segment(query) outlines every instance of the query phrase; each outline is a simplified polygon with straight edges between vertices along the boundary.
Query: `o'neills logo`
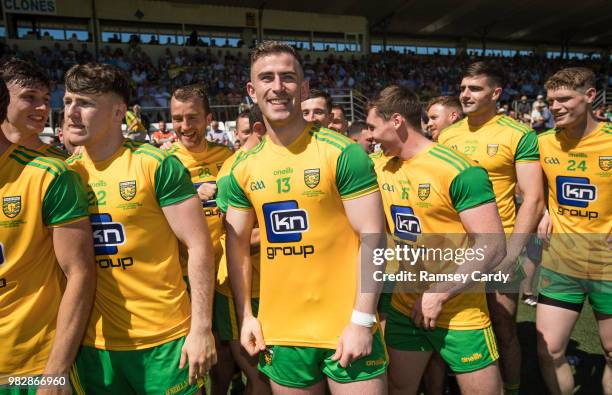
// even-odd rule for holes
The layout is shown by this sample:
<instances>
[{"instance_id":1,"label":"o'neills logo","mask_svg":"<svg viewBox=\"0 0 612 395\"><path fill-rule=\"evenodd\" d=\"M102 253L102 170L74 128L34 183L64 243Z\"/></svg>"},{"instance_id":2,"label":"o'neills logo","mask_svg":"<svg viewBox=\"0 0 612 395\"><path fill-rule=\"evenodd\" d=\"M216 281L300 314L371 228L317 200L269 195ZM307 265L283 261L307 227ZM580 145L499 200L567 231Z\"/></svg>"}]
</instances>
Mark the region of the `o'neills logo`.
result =
<instances>
[{"instance_id":1,"label":"o'neills logo","mask_svg":"<svg viewBox=\"0 0 612 395\"><path fill-rule=\"evenodd\" d=\"M131 200L135 197L136 193L136 182L135 180L131 180L129 181L124 181L119 183L120 195L123 199L127 201Z\"/></svg>"},{"instance_id":2,"label":"o'neills logo","mask_svg":"<svg viewBox=\"0 0 612 395\"><path fill-rule=\"evenodd\" d=\"M10 197L3 197L3 202L2 206L4 215L9 218L14 218L20 213L21 209L21 196L14 196Z\"/></svg>"}]
</instances>

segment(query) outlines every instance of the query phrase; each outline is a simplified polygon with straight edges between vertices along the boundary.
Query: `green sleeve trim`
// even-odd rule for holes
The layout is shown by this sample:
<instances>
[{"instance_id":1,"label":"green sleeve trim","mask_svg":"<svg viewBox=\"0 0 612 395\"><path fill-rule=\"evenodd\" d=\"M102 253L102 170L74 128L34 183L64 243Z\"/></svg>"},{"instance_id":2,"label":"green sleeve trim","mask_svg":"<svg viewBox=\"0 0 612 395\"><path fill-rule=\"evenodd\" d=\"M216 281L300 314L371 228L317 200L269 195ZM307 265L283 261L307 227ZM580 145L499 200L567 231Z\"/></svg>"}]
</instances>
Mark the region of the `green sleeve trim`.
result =
<instances>
[{"instance_id":1,"label":"green sleeve trim","mask_svg":"<svg viewBox=\"0 0 612 395\"><path fill-rule=\"evenodd\" d=\"M339 193L342 198L349 198L363 191L369 191L378 186L373 162L358 144L349 144L342 152L337 160L336 173L336 183Z\"/></svg>"},{"instance_id":2,"label":"green sleeve trim","mask_svg":"<svg viewBox=\"0 0 612 395\"><path fill-rule=\"evenodd\" d=\"M52 181L45 194L43 201L43 223L46 225L55 225L74 220L79 218L88 216L88 209L86 193L80 178L77 173L71 170L68 170L63 172Z\"/></svg>"},{"instance_id":3,"label":"green sleeve trim","mask_svg":"<svg viewBox=\"0 0 612 395\"><path fill-rule=\"evenodd\" d=\"M161 161L155 172L155 191L157 199L161 207L171 205L188 199L197 194L191 181L189 173L177 158L173 156L168 156Z\"/></svg>"},{"instance_id":4,"label":"green sleeve trim","mask_svg":"<svg viewBox=\"0 0 612 395\"><path fill-rule=\"evenodd\" d=\"M217 205L222 212L226 213L228 206L229 184L230 181L229 176L224 176L217 179L216 184L217 182L217 194L216 201Z\"/></svg>"},{"instance_id":5,"label":"green sleeve trim","mask_svg":"<svg viewBox=\"0 0 612 395\"><path fill-rule=\"evenodd\" d=\"M228 206L239 208L250 208L252 207L251 203L248 199L244 191L237 181L233 172L228 176L228 196L227 200L228 202Z\"/></svg>"},{"instance_id":6,"label":"green sleeve trim","mask_svg":"<svg viewBox=\"0 0 612 395\"><path fill-rule=\"evenodd\" d=\"M517 147L515 154L515 162L522 161L538 161L539 159L538 139L536 133L532 131L529 131L522 136Z\"/></svg>"},{"instance_id":7,"label":"green sleeve trim","mask_svg":"<svg viewBox=\"0 0 612 395\"><path fill-rule=\"evenodd\" d=\"M450 195L455 209L459 212L487 203L496 201L492 186L487 173L484 168L477 166L472 166L460 172L453 180L450 187Z\"/></svg>"}]
</instances>

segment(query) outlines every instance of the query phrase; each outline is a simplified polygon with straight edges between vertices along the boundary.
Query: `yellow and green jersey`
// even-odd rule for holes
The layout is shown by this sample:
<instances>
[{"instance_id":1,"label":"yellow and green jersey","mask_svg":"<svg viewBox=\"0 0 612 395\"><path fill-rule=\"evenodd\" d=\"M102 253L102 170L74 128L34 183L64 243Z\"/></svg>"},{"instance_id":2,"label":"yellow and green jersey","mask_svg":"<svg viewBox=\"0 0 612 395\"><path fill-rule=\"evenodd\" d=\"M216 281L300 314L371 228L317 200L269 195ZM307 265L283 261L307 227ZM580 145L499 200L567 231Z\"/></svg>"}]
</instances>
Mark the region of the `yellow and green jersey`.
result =
<instances>
[{"instance_id":1,"label":"yellow and green jersey","mask_svg":"<svg viewBox=\"0 0 612 395\"><path fill-rule=\"evenodd\" d=\"M238 157L242 155L246 152L242 147L225 161L217 176L217 205L222 213L226 213L228 205L229 183L229 176L231 172L231 168ZM226 233L221 234L221 242L222 254L220 258L219 267L216 279L216 291L226 296L232 296L227 266L226 239ZM251 255L252 273L251 296L255 298L259 298L260 274L260 253L257 252Z\"/></svg>"},{"instance_id":2,"label":"yellow and green jersey","mask_svg":"<svg viewBox=\"0 0 612 395\"><path fill-rule=\"evenodd\" d=\"M439 249L461 250L468 247L468 238L459 216L460 212L483 204L496 201L486 170L476 165L464 156L440 144L432 144L407 161L396 157L387 157L380 153L372 155L382 196L388 227L395 239L402 243L432 250ZM490 324L484 289L479 293L475 288L461 293L446 302L436 324L444 328L464 330L485 328ZM415 284L398 283L391 302L396 309L409 316L414 302L419 295L414 292ZM431 273L454 272L457 267L454 261L429 261L422 269Z\"/></svg>"},{"instance_id":3,"label":"yellow and green jersey","mask_svg":"<svg viewBox=\"0 0 612 395\"><path fill-rule=\"evenodd\" d=\"M195 192L187 171L177 158L148 144L126 140L113 156L101 161L94 162L87 154L86 150L68 159L67 164L78 172L89 190L89 211L92 225L97 268L97 285L95 302L84 340L85 345L108 350L134 350L152 347L183 336L188 332L190 320L190 304L180 266L178 251L178 241L163 213L162 207L178 203L195 196Z\"/></svg>"},{"instance_id":4,"label":"yellow and green jersey","mask_svg":"<svg viewBox=\"0 0 612 395\"><path fill-rule=\"evenodd\" d=\"M308 124L302 134L288 146L275 145L266 135L260 144L236 160L229 178L229 206L239 209L255 210L261 233L261 278L259 315L266 344L327 348L335 348L343 329L350 321L357 290L357 264L360 241L359 235L353 230L345 212L343 201L360 197L378 190L372 163L363 150L351 140L331 130Z\"/></svg>"},{"instance_id":5,"label":"yellow and green jersey","mask_svg":"<svg viewBox=\"0 0 612 395\"><path fill-rule=\"evenodd\" d=\"M216 184L218 172L225 161L232 155L232 151L228 147L210 142L206 142L206 149L201 152L192 152L179 142L175 142L168 151L171 154L176 156L188 170L190 174L192 182L196 189L203 183L211 183ZM220 258L222 254L221 237L224 232L223 224L220 212L215 199L202 203L211 237L215 258L215 272L218 272ZM187 275L187 260L186 251L181 247L181 264L183 269L184 275Z\"/></svg>"},{"instance_id":6,"label":"yellow and green jersey","mask_svg":"<svg viewBox=\"0 0 612 395\"><path fill-rule=\"evenodd\" d=\"M537 162L539 158L537 139L536 133L512 118L502 115L494 117L486 123L478 128L470 128L467 117L445 129L440 134L438 141L443 144L465 155L476 162L487 170L496 197L496 201L504 229L507 234L512 233L516 217L516 208L514 198L514 194L517 181L515 164L523 162Z\"/></svg>"},{"instance_id":7,"label":"yellow and green jersey","mask_svg":"<svg viewBox=\"0 0 612 395\"><path fill-rule=\"evenodd\" d=\"M65 161L69 156L67 153L60 149L52 145L48 144L44 144L44 145L37 149L37 151L39 151L45 155L46 156L56 158Z\"/></svg>"},{"instance_id":8,"label":"yellow and green jersey","mask_svg":"<svg viewBox=\"0 0 612 395\"><path fill-rule=\"evenodd\" d=\"M41 374L47 361L55 335L57 315L62 295L61 281L63 274L58 264L54 251L51 227L60 226L86 218L88 214L84 189L77 174L67 168L65 163L57 159L46 157L40 152L12 144L0 157L0 198L2 202L2 212L0 216L0 351L0 383L4 383L8 376Z\"/></svg>"},{"instance_id":9,"label":"yellow and green jersey","mask_svg":"<svg viewBox=\"0 0 612 395\"><path fill-rule=\"evenodd\" d=\"M548 185L548 208L552 222L553 234L550 245L543 258L543 266L560 273L584 279L612 281L612 254L605 239L611 236L612 228L612 123L599 123L598 128L582 139L571 139L563 129L551 130L540 135L538 139L541 161Z\"/></svg>"}]
</instances>

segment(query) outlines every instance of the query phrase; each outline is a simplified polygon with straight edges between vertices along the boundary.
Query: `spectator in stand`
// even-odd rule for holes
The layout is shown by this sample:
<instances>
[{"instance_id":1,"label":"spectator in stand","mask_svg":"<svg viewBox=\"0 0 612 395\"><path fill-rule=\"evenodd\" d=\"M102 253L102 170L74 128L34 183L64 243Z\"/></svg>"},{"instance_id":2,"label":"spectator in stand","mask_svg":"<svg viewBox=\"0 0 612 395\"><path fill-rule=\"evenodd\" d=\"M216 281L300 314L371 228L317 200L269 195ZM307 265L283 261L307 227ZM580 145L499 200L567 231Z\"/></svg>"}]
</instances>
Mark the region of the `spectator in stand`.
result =
<instances>
[{"instance_id":1,"label":"spectator in stand","mask_svg":"<svg viewBox=\"0 0 612 395\"><path fill-rule=\"evenodd\" d=\"M605 117L608 122L612 122L612 104L610 105L608 105L605 113Z\"/></svg>"},{"instance_id":2,"label":"spectator in stand","mask_svg":"<svg viewBox=\"0 0 612 395\"><path fill-rule=\"evenodd\" d=\"M129 109L126 113L125 118L127 126L127 137L132 140L139 141L146 141L148 136L147 129L141 113L141 107L138 105L134 105L131 111Z\"/></svg>"},{"instance_id":3,"label":"spectator in stand","mask_svg":"<svg viewBox=\"0 0 612 395\"><path fill-rule=\"evenodd\" d=\"M229 146L230 142L228 137L225 131L221 130L217 121L212 121L210 126L211 130L206 134L206 139L214 143Z\"/></svg>"},{"instance_id":4,"label":"spectator in stand","mask_svg":"<svg viewBox=\"0 0 612 395\"><path fill-rule=\"evenodd\" d=\"M531 114L531 128L535 130L536 132L540 133L547 130L547 126L551 116L550 112L547 110L545 105L543 101L536 101L533 110Z\"/></svg>"},{"instance_id":5,"label":"spectator in stand","mask_svg":"<svg viewBox=\"0 0 612 395\"><path fill-rule=\"evenodd\" d=\"M527 100L527 96L523 95L518 103L517 108L518 115L521 116L525 114L531 113L532 109L531 110L531 106Z\"/></svg>"},{"instance_id":6,"label":"spectator in stand","mask_svg":"<svg viewBox=\"0 0 612 395\"><path fill-rule=\"evenodd\" d=\"M158 129L154 132L152 136L152 140L153 144L159 147L165 143L171 143L175 142L177 138L175 132L167 130L166 122L163 119L158 121Z\"/></svg>"}]
</instances>

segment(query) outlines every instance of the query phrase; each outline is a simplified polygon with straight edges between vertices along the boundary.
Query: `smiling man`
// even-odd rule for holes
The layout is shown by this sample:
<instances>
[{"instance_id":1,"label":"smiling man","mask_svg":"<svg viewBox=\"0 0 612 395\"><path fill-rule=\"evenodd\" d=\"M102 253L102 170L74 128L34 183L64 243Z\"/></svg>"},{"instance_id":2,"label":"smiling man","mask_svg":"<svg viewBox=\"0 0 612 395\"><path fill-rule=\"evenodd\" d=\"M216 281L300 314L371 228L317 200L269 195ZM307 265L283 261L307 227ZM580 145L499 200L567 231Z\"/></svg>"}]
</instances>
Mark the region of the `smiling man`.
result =
<instances>
[{"instance_id":1,"label":"smiling man","mask_svg":"<svg viewBox=\"0 0 612 395\"><path fill-rule=\"evenodd\" d=\"M316 89L311 89L309 92L308 97L301 103L302 115L307 122L315 122L322 126L326 127L331 123L333 118L332 111L332 100L330 95L323 91Z\"/></svg>"},{"instance_id":2,"label":"smiling man","mask_svg":"<svg viewBox=\"0 0 612 395\"><path fill-rule=\"evenodd\" d=\"M375 314L379 293L373 290L369 294L359 288L360 276L371 278L375 266L369 263L360 264L360 234L384 232L384 218L372 162L358 145L338 133L304 120L301 105L308 92L299 56L291 46L276 42L262 42L251 52L251 81L246 85L249 96L260 106L268 132L260 144L236 160L229 178L228 210L226 217L228 267L237 310L242 323L240 343L252 355L260 354L259 369L270 378L273 393L323 394L328 384L332 393L354 393L383 394L386 390L386 356ZM259 223L261 235L261 277L259 314L255 318L251 306L252 267L250 257L250 242L255 220ZM344 235L341 243L337 238L338 233Z\"/></svg>"},{"instance_id":3,"label":"smiling man","mask_svg":"<svg viewBox=\"0 0 612 395\"><path fill-rule=\"evenodd\" d=\"M468 234L473 240L473 249L486 247L486 255L482 260L470 259L458 266L453 261L417 263L435 277L440 272L467 276L490 269L500 261L505 252L505 242L491 184L484 169L447 147L431 142L422 134L420 126L421 109L417 97L405 87L389 86L371 101L368 108L367 123L375 141L381 145L382 151L372 155L382 195L388 227L398 243L422 246L430 250L454 244L456 252L468 247ZM497 361L498 355L482 285L471 288L473 280L457 284L438 282L428 283L428 291L419 293L414 283L397 283L388 313L385 334L390 356L389 378L391 394L417 394L421 377L433 352L439 353L455 373L462 393L499 394L501 383ZM500 237L490 237L497 232Z\"/></svg>"},{"instance_id":4,"label":"smiling man","mask_svg":"<svg viewBox=\"0 0 612 395\"><path fill-rule=\"evenodd\" d=\"M462 108L459 99L453 96L439 96L429 101L427 105L427 110L428 122L426 126L428 132L431 133L431 137L434 142L437 142L440 134L444 129L460 120L463 116Z\"/></svg>"},{"instance_id":5,"label":"smiling man","mask_svg":"<svg viewBox=\"0 0 612 395\"><path fill-rule=\"evenodd\" d=\"M39 135L44 129L51 109L50 102L50 82L44 71L32 63L22 60L13 58L6 61L0 65L0 75L6 84L10 94L10 101L7 112L7 116L2 125L2 130L7 139L13 143L22 145L30 149L36 150L48 156L64 160L69 155L49 144L45 144L40 140Z\"/></svg>"},{"instance_id":6,"label":"smiling man","mask_svg":"<svg viewBox=\"0 0 612 395\"><path fill-rule=\"evenodd\" d=\"M212 114L207 94L203 85L199 84L193 84L176 89L172 95L170 104L171 120L179 141L172 145L168 152L176 156L189 171L192 182L197 189L210 232L214 252L215 274L218 273L220 260L222 255L221 239L224 232L221 213L216 203L217 185L217 175L224 162L231 156L232 152L227 146L206 140L206 127L212 123ZM229 376L225 375L223 367L228 361L224 360L214 366L211 371L212 393L226 393L232 370ZM222 343L218 331L213 329L217 348L220 356L229 355L230 352L226 344ZM187 256L181 246L181 260L184 276L187 276ZM215 285L215 298L218 299L219 284ZM213 131L217 127L213 125ZM217 326L213 322L213 328Z\"/></svg>"},{"instance_id":7,"label":"smiling man","mask_svg":"<svg viewBox=\"0 0 612 395\"><path fill-rule=\"evenodd\" d=\"M538 138L542 164L548 185L548 210L539 226L538 233L548 246L543 253L536 321L538 336L538 352L542 373L551 394L572 394L574 389L572 368L565 357L565 351L575 324L579 317L584 301L588 297L596 318L606 363L602 380L603 393L612 394L612 259L612 176L612 122L600 122L595 118L592 106L596 96L594 72L585 68L566 68L555 73L545 84L556 128L542 134Z\"/></svg>"},{"instance_id":8,"label":"smiling man","mask_svg":"<svg viewBox=\"0 0 612 395\"><path fill-rule=\"evenodd\" d=\"M66 135L73 145L82 147L82 151L67 160L69 167L78 172L90 189L89 210L95 242L96 267L98 276L94 306L82 345L71 374L71 380L76 393L124 394L129 393L156 393L191 394L197 391L206 373L216 361L211 325L213 286L213 256L209 233L202 211L201 204L185 168L176 157L147 144L125 140L120 129L129 99L129 82L123 72L114 66L103 64L74 65L66 74L66 93L64 97ZM188 296L179 261L179 242L186 247L191 298Z\"/></svg>"},{"instance_id":9,"label":"smiling man","mask_svg":"<svg viewBox=\"0 0 612 395\"><path fill-rule=\"evenodd\" d=\"M536 133L520 123L504 115L497 115L496 103L501 95L504 77L500 69L492 63L476 62L466 67L460 86L460 100L465 118L443 130L439 137L439 142L465 155L487 170L494 189L498 209L508 240L507 255L498 268L514 275L511 284L489 284L487 297L491 318L500 349L500 364L506 394L518 394L520 387L520 345L516 331L516 316L519 287L523 276L522 269L518 264L518 258L544 212L543 178L539 157ZM523 193L523 203L517 211L513 195L517 185Z\"/></svg>"}]
</instances>

